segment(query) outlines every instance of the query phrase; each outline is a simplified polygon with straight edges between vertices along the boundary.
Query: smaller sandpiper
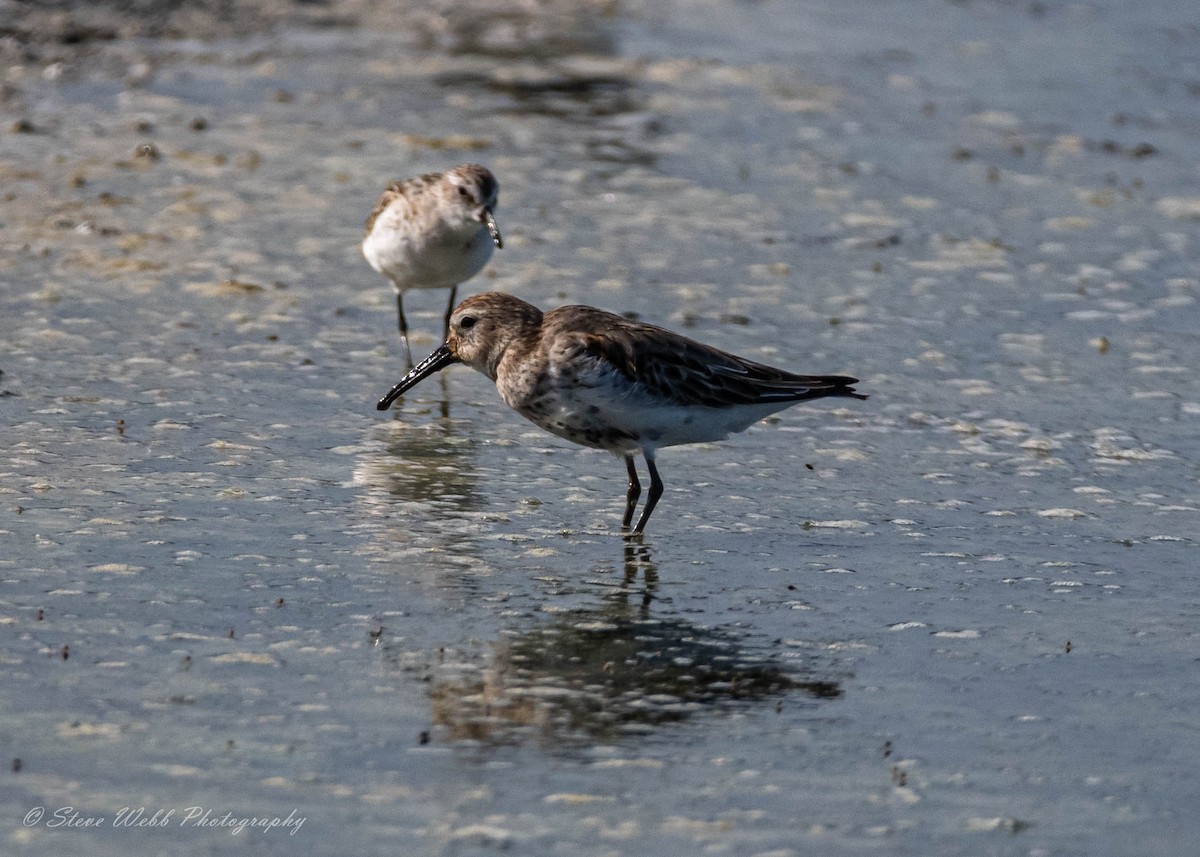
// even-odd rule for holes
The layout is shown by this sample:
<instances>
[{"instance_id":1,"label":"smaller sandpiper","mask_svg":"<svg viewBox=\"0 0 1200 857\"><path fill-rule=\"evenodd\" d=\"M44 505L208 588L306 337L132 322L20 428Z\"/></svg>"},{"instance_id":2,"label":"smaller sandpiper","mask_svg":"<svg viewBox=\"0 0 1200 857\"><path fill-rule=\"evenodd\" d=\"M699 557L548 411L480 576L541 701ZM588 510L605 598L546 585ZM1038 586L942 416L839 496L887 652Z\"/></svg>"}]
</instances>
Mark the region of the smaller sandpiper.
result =
<instances>
[{"instance_id":1,"label":"smaller sandpiper","mask_svg":"<svg viewBox=\"0 0 1200 857\"><path fill-rule=\"evenodd\" d=\"M504 403L543 429L575 443L612 452L624 459L629 477L622 527L628 532L641 490L633 456L644 456L651 481L647 501L632 533L641 534L664 489L655 462L657 448L720 440L798 402L825 397L868 398L854 390L857 378L839 375L796 375L727 353L667 330L587 306L565 306L546 312L510 295L490 291L467 299L451 312L446 342L412 370L377 403L378 410L387 410L396 398L428 376L454 363L465 363L493 380Z\"/></svg>"},{"instance_id":2,"label":"smaller sandpiper","mask_svg":"<svg viewBox=\"0 0 1200 857\"><path fill-rule=\"evenodd\" d=\"M504 246L494 217L499 187L491 171L477 164L463 164L441 173L431 173L391 183L383 192L366 222L362 251L369 264L388 279L395 289L399 332L408 366L413 366L403 305L403 293L410 289L450 288L450 296L444 319L443 337L448 333L451 310L455 303L457 286L477 274L489 260L494 249Z\"/></svg>"}]
</instances>

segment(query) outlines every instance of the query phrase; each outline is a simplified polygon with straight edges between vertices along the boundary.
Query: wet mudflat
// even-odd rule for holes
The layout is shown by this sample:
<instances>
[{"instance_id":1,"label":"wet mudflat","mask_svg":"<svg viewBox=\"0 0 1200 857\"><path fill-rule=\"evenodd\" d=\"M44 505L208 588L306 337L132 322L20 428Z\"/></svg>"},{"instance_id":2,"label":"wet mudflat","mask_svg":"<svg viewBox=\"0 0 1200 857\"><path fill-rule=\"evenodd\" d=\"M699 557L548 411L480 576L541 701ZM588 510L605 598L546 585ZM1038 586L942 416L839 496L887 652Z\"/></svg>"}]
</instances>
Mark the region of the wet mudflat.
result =
<instances>
[{"instance_id":1,"label":"wet mudflat","mask_svg":"<svg viewBox=\"0 0 1200 857\"><path fill-rule=\"evenodd\" d=\"M1200 71L1187 3L1042 5L988 3L553 5L530 17L513 6L370 14L194 39L125 37L31 56L7 66L0 145L0 584L4 845L13 854L389 852L438 855L1191 854L1200 789L1197 556L1200 285ZM665 450L658 461L667 489L642 546L618 538L625 477L620 461L555 440L504 409L486 378L451 368L381 416L373 403L403 373L390 290L358 253L362 222L386 180L470 160L496 171L505 248L464 292L505 289L544 307L580 301L661 323L728 350L798 371L854 373L870 401L801 405L722 444ZM434 348L445 294L414 293L408 303L417 355ZM234 823L277 818L272 831Z\"/></svg>"}]
</instances>

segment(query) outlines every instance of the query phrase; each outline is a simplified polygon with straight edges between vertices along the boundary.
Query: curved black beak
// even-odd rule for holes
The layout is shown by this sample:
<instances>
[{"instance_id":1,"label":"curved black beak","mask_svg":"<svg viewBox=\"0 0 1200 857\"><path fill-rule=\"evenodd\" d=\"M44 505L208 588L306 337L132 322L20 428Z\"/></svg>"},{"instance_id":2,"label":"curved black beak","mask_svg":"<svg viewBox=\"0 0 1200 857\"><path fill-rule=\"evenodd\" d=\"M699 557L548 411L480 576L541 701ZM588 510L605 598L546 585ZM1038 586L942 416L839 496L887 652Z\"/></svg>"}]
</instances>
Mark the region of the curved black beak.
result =
<instances>
[{"instance_id":1,"label":"curved black beak","mask_svg":"<svg viewBox=\"0 0 1200 857\"><path fill-rule=\"evenodd\" d=\"M484 208L481 218L481 222L485 225L497 249L503 249L503 244L502 237L495 219L490 208Z\"/></svg>"},{"instance_id":2,"label":"curved black beak","mask_svg":"<svg viewBox=\"0 0 1200 857\"><path fill-rule=\"evenodd\" d=\"M377 403L377 410L387 410L398 397L427 377L454 363L462 362L451 351L448 344L443 344L424 360L414 368Z\"/></svg>"}]
</instances>

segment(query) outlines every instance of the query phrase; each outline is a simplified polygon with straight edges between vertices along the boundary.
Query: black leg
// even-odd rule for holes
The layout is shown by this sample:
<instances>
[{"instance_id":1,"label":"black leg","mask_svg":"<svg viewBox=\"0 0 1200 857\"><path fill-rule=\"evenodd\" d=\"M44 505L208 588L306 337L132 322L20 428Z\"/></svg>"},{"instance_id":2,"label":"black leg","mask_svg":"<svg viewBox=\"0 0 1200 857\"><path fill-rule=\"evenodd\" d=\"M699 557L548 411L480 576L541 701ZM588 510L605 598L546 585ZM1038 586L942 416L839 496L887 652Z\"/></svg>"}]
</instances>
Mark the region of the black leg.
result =
<instances>
[{"instance_id":1,"label":"black leg","mask_svg":"<svg viewBox=\"0 0 1200 857\"><path fill-rule=\"evenodd\" d=\"M638 478L633 457L625 456L625 462L627 467L628 479L626 506L622 523L622 529L627 531L630 526L636 504L641 492L641 487Z\"/></svg>"},{"instance_id":2,"label":"black leg","mask_svg":"<svg viewBox=\"0 0 1200 857\"><path fill-rule=\"evenodd\" d=\"M409 369L414 367L407 336L408 330L406 319L403 308L402 297L402 292L397 291L397 305L399 333L402 344L406 362Z\"/></svg>"},{"instance_id":3,"label":"black leg","mask_svg":"<svg viewBox=\"0 0 1200 857\"><path fill-rule=\"evenodd\" d=\"M641 534L663 492L663 484L659 476L652 453L644 453L651 480L647 501L637 524L633 530L634 534Z\"/></svg>"},{"instance_id":4,"label":"black leg","mask_svg":"<svg viewBox=\"0 0 1200 857\"><path fill-rule=\"evenodd\" d=\"M451 317L456 304L456 299L457 283L450 290L449 300L444 317L443 336L443 342L448 338Z\"/></svg>"}]
</instances>

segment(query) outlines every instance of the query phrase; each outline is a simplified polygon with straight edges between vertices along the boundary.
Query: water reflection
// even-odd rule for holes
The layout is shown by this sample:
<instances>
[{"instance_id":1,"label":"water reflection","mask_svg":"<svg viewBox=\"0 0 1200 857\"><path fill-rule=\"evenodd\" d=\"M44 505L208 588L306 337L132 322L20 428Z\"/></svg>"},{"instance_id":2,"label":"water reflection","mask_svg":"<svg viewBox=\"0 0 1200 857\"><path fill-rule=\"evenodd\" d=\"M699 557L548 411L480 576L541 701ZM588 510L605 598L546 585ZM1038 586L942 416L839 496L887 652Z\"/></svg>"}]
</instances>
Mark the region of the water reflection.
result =
<instances>
[{"instance_id":1,"label":"water reflection","mask_svg":"<svg viewBox=\"0 0 1200 857\"><path fill-rule=\"evenodd\" d=\"M597 605L560 614L550 622L515 631L492 645L487 664L444 663L435 670L430 692L433 722L449 740L472 740L496 745L534 740L557 749L648 732L663 724L680 722L706 710L769 702L797 692L815 699L837 698L843 692L836 681L787 668L770 654L752 649L732 630L702 626L654 607L658 573L644 545L626 544L623 581Z\"/></svg>"},{"instance_id":2,"label":"water reflection","mask_svg":"<svg viewBox=\"0 0 1200 857\"><path fill-rule=\"evenodd\" d=\"M487 571L489 565L480 553L477 539L485 526L487 499L481 490L477 460L478 434L471 421L451 418L436 404L431 406L442 414L435 417L427 404L415 401L398 406L394 419L380 421L371 428L371 438L357 454L354 481L365 489L356 493L356 508L362 515L361 526L372 534L359 548L359 552L410 578L454 580L462 587Z\"/></svg>"},{"instance_id":3,"label":"water reflection","mask_svg":"<svg viewBox=\"0 0 1200 857\"><path fill-rule=\"evenodd\" d=\"M384 446L361 455L356 468L356 481L396 499L424 503L434 503L446 511L479 511L486 500L480 492L474 459L476 443L468 421L452 419L449 415L448 398L444 391L438 406L439 416L432 420L416 411L424 409L419 405L396 404L397 418L379 424L384 436Z\"/></svg>"},{"instance_id":4,"label":"water reflection","mask_svg":"<svg viewBox=\"0 0 1200 857\"><path fill-rule=\"evenodd\" d=\"M589 0L557 0L553 3L483 8L474 3L448 9L438 18L439 30L425 45L465 59L433 77L437 84L457 94L473 92L487 98L492 113L563 120L570 135L560 143L552 130L543 142L551 146L581 146L588 161L609 165L655 165L657 153L650 140L662 132L662 120L647 111L647 94L638 86L639 64L621 56L616 26L620 13L618 4Z\"/></svg>"},{"instance_id":5,"label":"water reflection","mask_svg":"<svg viewBox=\"0 0 1200 857\"><path fill-rule=\"evenodd\" d=\"M495 0L485 5L473 0L441 4L436 14L418 15L411 23L422 48L455 54L474 55L503 59L540 60L577 55L612 56L618 49L615 27L620 5L614 0L555 0L551 2Z\"/></svg>"},{"instance_id":6,"label":"water reflection","mask_svg":"<svg viewBox=\"0 0 1200 857\"><path fill-rule=\"evenodd\" d=\"M632 83L628 77L615 70L605 73L591 73L578 70L561 70L539 69L523 75L476 77L475 82L491 91L506 94L513 100L514 106L510 112L529 113L565 118L580 116L602 117L632 112L638 108L632 94ZM438 83L460 85L466 81L463 75L439 79Z\"/></svg>"}]
</instances>

